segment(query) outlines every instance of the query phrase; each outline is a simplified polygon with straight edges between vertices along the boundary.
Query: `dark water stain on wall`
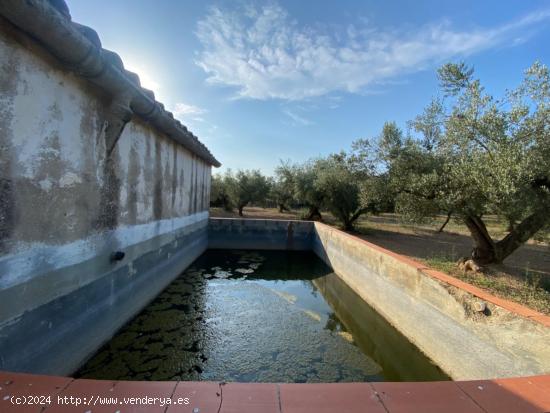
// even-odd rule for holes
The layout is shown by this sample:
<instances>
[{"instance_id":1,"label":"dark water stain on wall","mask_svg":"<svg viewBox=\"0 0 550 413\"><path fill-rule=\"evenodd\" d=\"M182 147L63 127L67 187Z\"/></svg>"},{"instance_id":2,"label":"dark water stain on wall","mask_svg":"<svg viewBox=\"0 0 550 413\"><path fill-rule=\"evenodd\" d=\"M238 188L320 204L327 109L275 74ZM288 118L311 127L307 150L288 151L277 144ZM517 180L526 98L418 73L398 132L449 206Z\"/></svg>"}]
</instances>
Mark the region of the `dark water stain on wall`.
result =
<instances>
[{"instance_id":1,"label":"dark water stain on wall","mask_svg":"<svg viewBox=\"0 0 550 413\"><path fill-rule=\"evenodd\" d=\"M100 189L98 179L97 161L98 157L98 139L102 125L101 120L103 117L103 102L100 100L86 100L81 102L80 107L81 115L80 125L81 157L83 161L81 170L79 172L82 183L83 189L76 200L81 214L78 224L82 227L81 231L83 235L87 235L92 231L96 212L99 208L100 196Z\"/></svg>"},{"instance_id":2,"label":"dark water stain on wall","mask_svg":"<svg viewBox=\"0 0 550 413\"><path fill-rule=\"evenodd\" d=\"M49 117L50 121L56 121L60 123L60 125L63 121L63 113L60 108L58 102L53 102L48 108L47 112L48 112Z\"/></svg>"},{"instance_id":3,"label":"dark water stain on wall","mask_svg":"<svg viewBox=\"0 0 550 413\"><path fill-rule=\"evenodd\" d=\"M164 168L163 181L163 185L165 189L163 192L163 212L162 217L163 219L172 217L172 211L170 207L171 205L170 198L171 198L170 194L171 186L171 171L169 159L169 156L166 157Z\"/></svg>"},{"instance_id":4,"label":"dark water stain on wall","mask_svg":"<svg viewBox=\"0 0 550 413\"><path fill-rule=\"evenodd\" d=\"M207 209L206 202L206 175L207 169L205 165L202 165L202 172L203 170L202 176L201 189L202 193L201 200L201 211L205 211Z\"/></svg>"},{"instance_id":5,"label":"dark water stain on wall","mask_svg":"<svg viewBox=\"0 0 550 413\"><path fill-rule=\"evenodd\" d=\"M67 196L68 188L61 188L60 181L66 170L70 171L68 162L62 158L60 138L57 132L52 132L43 138L43 142L39 150L33 157L29 168L33 168L35 172L33 178L23 177L17 177L17 187L16 200L19 217L16 224L16 237L23 241L40 241L52 243L56 241L60 241L70 237L70 227L67 217L69 210L73 208L73 199Z\"/></svg>"},{"instance_id":6,"label":"dark water stain on wall","mask_svg":"<svg viewBox=\"0 0 550 413\"><path fill-rule=\"evenodd\" d=\"M185 203L185 198L184 200L185 191L184 184L185 186L185 181L184 177L185 177L184 171L184 167L181 167L180 173L179 186L179 199L180 201L179 214L185 214L185 209L184 211Z\"/></svg>"},{"instance_id":7,"label":"dark water stain on wall","mask_svg":"<svg viewBox=\"0 0 550 413\"><path fill-rule=\"evenodd\" d=\"M189 185L190 187L188 196L189 204L189 209L188 213L191 214L195 213L194 212L193 205L193 198L194 178L194 159L193 155L191 155L190 164L190 178Z\"/></svg>"},{"instance_id":8,"label":"dark water stain on wall","mask_svg":"<svg viewBox=\"0 0 550 413\"><path fill-rule=\"evenodd\" d=\"M138 192L138 187L140 172L140 163L139 156L134 146L132 146L129 155L129 161L127 177L127 189L128 193L127 200L128 224L137 224L137 214Z\"/></svg>"},{"instance_id":9,"label":"dark water stain on wall","mask_svg":"<svg viewBox=\"0 0 550 413\"><path fill-rule=\"evenodd\" d=\"M172 216L177 216L178 214L176 210L176 204L175 206L177 188L178 184L178 174L177 167L178 169L177 154L178 154L176 145L172 143L173 157L173 161L171 179L172 188L171 189L171 204Z\"/></svg>"},{"instance_id":10,"label":"dark water stain on wall","mask_svg":"<svg viewBox=\"0 0 550 413\"><path fill-rule=\"evenodd\" d=\"M145 186L142 201L147 211L151 206L151 202L153 194L153 182L154 178L153 167L153 161L151 151L151 137L148 133L145 136L145 158L143 168Z\"/></svg>"},{"instance_id":11,"label":"dark water stain on wall","mask_svg":"<svg viewBox=\"0 0 550 413\"><path fill-rule=\"evenodd\" d=\"M107 153L107 149L105 147L105 156L102 169L103 175L102 185L100 191L100 201L99 212L95 227L97 229L113 229L117 227L118 223L119 208L121 181L117 173L119 165L119 152L118 145L115 145L111 153ZM101 133L105 135L105 128Z\"/></svg>"},{"instance_id":12,"label":"dark water stain on wall","mask_svg":"<svg viewBox=\"0 0 550 413\"><path fill-rule=\"evenodd\" d=\"M14 49L6 47L4 56L0 61L0 65L2 76L0 76L0 253L8 253L10 242L15 226L16 214L14 191L15 193L15 185L12 175L12 163L15 155L12 144L13 138L12 126L13 114L12 106L14 97L17 91L17 85L19 81L19 68L21 67L15 53Z\"/></svg>"},{"instance_id":13,"label":"dark water stain on wall","mask_svg":"<svg viewBox=\"0 0 550 413\"><path fill-rule=\"evenodd\" d=\"M153 207L153 216L155 220L160 220L162 217L162 212L163 206L162 197L163 185L162 166L161 143L158 139L155 142L155 161L154 184Z\"/></svg>"},{"instance_id":14,"label":"dark water stain on wall","mask_svg":"<svg viewBox=\"0 0 550 413\"><path fill-rule=\"evenodd\" d=\"M193 213L194 213L198 212L197 203L197 193L198 173L198 165L197 158L194 154L193 157L193 162L194 176L192 192L193 206Z\"/></svg>"}]
</instances>

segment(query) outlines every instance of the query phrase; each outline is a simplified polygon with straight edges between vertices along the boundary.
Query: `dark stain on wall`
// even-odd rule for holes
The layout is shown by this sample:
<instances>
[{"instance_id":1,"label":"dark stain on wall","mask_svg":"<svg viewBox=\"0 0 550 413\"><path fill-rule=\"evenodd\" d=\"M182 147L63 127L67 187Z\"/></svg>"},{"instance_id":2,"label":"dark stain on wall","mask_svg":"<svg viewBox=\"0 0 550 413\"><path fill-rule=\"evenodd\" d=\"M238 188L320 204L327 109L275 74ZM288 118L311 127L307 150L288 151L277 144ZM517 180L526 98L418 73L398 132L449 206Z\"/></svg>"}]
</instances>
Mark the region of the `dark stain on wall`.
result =
<instances>
[{"instance_id":1,"label":"dark stain on wall","mask_svg":"<svg viewBox=\"0 0 550 413\"><path fill-rule=\"evenodd\" d=\"M153 216L155 220L160 220L162 217L162 210L163 206L162 199L163 182L162 169L161 144L160 140L155 140L155 162L154 183L153 206Z\"/></svg>"},{"instance_id":2,"label":"dark stain on wall","mask_svg":"<svg viewBox=\"0 0 550 413\"><path fill-rule=\"evenodd\" d=\"M178 173L177 166L178 168L177 155L177 148L174 144L172 145L173 151L173 162L171 178L172 189L171 194L171 204L172 216L177 216L176 206L175 204L176 198L176 194L178 183Z\"/></svg>"},{"instance_id":3,"label":"dark stain on wall","mask_svg":"<svg viewBox=\"0 0 550 413\"><path fill-rule=\"evenodd\" d=\"M185 204L184 199L185 192L184 189L185 180L184 179L185 175L183 165L180 170L179 189L179 195L180 203L179 214L185 214L184 207Z\"/></svg>"},{"instance_id":4,"label":"dark stain on wall","mask_svg":"<svg viewBox=\"0 0 550 413\"><path fill-rule=\"evenodd\" d=\"M153 194L153 182L154 178L153 169L153 161L151 151L151 140L149 135L145 135L145 158L143 168L145 187L143 195L143 202L146 210L149 210Z\"/></svg>"},{"instance_id":5,"label":"dark stain on wall","mask_svg":"<svg viewBox=\"0 0 550 413\"><path fill-rule=\"evenodd\" d=\"M163 219L172 217L172 212L170 208L170 195L169 191L171 188L171 171L170 167L169 156L166 156L165 164L164 165L163 184L164 188L163 193L163 210L162 217Z\"/></svg>"},{"instance_id":6,"label":"dark stain on wall","mask_svg":"<svg viewBox=\"0 0 550 413\"><path fill-rule=\"evenodd\" d=\"M81 101L80 108L82 114L80 125L80 139L84 139L84 143L81 146L81 157L83 160L83 167L79 172L82 183L83 189L76 199L79 210L82 211L78 224L81 228L81 232L85 237L93 230L94 220L99 207L100 195L100 190L97 173L98 143L98 138L101 134L97 132L101 130L101 120L103 117L103 105L101 100L92 100Z\"/></svg>"},{"instance_id":7,"label":"dark stain on wall","mask_svg":"<svg viewBox=\"0 0 550 413\"><path fill-rule=\"evenodd\" d=\"M95 217L97 213L95 206L98 201L97 196L91 205L87 203L87 196L94 193L94 186L84 180L78 170L74 170L70 162L63 157L61 140L57 132L52 132L43 138L43 143L29 164L34 166L35 172L32 178L19 176L16 182L17 190L15 194L17 209L19 216L16 223L14 238L18 240L29 242L36 241L52 244L60 244L87 236L91 231L94 223L88 216L89 214Z\"/></svg>"},{"instance_id":8,"label":"dark stain on wall","mask_svg":"<svg viewBox=\"0 0 550 413\"><path fill-rule=\"evenodd\" d=\"M196 170L195 177L194 193L195 205L195 212L199 212L199 186L200 182L199 165L198 159L195 156L195 166Z\"/></svg>"},{"instance_id":9,"label":"dark stain on wall","mask_svg":"<svg viewBox=\"0 0 550 413\"><path fill-rule=\"evenodd\" d=\"M11 108L12 102L17 90L18 76L18 61L12 48L7 48L5 58L0 63L1 74L0 79L0 253L7 253L9 250L9 242L15 227L16 214L15 199L14 195L15 191L15 185L12 175L12 164L14 157L14 153L12 145L13 135L11 130L11 126L13 115Z\"/></svg>"},{"instance_id":10,"label":"dark stain on wall","mask_svg":"<svg viewBox=\"0 0 550 413\"><path fill-rule=\"evenodd\" d=\"M103 162L102 171L103 176L102 185L100 191L100 197L99 212L97 220L94 226L97 230L104 229L112 229L116 228L118 223L119 203L120 197L121 181L117 174L119 159L119 152L118 147L116 144L109 155L108 150L105 146L105 157ZM106 125L101 132L104 138L108 124L105 122Z\"/></svg>"},{"instance_id":11,"label":"dark stain on wall","mask_svg":"<svg viewBox=\"0 0 550 413\"><path fill-rule=\"evenodd\" d=\"M16 212L14 192L15 192L14 182L11 176L11 164L12 148L5 136L1 124L5 121L0 114L0 253L7 253L9 250L9 241L14 231L16 218Z\"/></svg>"},{"instance_id":12,"label":"dark stain on wall","mask_svg":"<svg viewBox=\"0 0 550 413\"><path fill-rule=\"evenodd\" d=\"M190 201L191 205L191 214L195 214L196 212L196 182L197 178L196 163L195 155L192 155L192 160L191 167L192 171L191 184L191 192L190 197L191 197Z\"/></svg>"},{"instance_id":13,"label":"dark stain on wall","mask_svg":"<svg viewBox=\"0 0 550 413\"><path fill-rule=\"evenodd\" d=\"M187 210L188 215L192 214L193 213L192 209L193 207L192 202L193 180L193 159L191 154L190 164L190 168L189 187L189 193L187 194L188 204L188 212Z\"/></svg>"},{"instance_id":14,"label":"dark stain on wall","mask_svg":"<svg viewBox=\"0 0 550 413\"><path fill-rule=\"evenodd\" d=\"M207 208L205 206L206 202L205 198L206 194L206 169L203 164L202 166L201 164L202 173L201 190L201 211L203 211Z\"/></svg>"},{"instance_id":15,"label":"dark stain on wall","mask_svg":"<svg viewBox=\"0 0 550 413\"><path fill-rule=\"evenodd\" d=\"M129 163L127 177L127 189L128 193L127 198L128 224L137 224L137 213L138 191L138 186L140 171L140 163L139 156L134 146L132 146L129 155Z\"/></svg>"}]
</instances>

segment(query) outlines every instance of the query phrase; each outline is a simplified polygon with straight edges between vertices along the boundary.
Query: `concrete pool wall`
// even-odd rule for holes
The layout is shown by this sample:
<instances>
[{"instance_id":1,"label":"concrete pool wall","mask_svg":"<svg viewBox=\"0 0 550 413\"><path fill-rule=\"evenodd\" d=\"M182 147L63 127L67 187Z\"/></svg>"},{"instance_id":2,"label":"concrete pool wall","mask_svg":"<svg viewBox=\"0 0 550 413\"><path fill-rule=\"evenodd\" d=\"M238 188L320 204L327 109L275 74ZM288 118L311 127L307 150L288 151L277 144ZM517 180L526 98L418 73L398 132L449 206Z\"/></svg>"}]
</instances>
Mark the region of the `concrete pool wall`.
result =
<instances>
[{"instance_id":1,"label":"concrete pool wall","mask_svg":"<svg viewBox=\"0 0 550 413\"><path fill-rule=\"evenodd\" d=\"M321 223L295 221L210 218L209 248L234 248L245 247L249 249L283 248L296 249L310 248L321 258L358 294L448 374L454 379L484 379L539 374L547 374L550 370L550 318L534 311L491 295L483 291L407 258ZM475 310L484 307L484 312ZM291 236L287 228L292 228Z\"/></svg>"},{"instance_id":2,"label":"concrete pool wall","mask_svg":"<svg viewBox=\"0 0 550 413\"><path fill-rule=\"evenodd\" d=\"M211 168L220 164L199 140L155 99L154 93L141 87L139 77L125 69L122 61L116 53L102 48L100 38L93 29L73 22L63 1L34 0L26 2L0 1L0 370L27 371L58 374L69 374L206 249Z\"/></svg>"}]
</instances>

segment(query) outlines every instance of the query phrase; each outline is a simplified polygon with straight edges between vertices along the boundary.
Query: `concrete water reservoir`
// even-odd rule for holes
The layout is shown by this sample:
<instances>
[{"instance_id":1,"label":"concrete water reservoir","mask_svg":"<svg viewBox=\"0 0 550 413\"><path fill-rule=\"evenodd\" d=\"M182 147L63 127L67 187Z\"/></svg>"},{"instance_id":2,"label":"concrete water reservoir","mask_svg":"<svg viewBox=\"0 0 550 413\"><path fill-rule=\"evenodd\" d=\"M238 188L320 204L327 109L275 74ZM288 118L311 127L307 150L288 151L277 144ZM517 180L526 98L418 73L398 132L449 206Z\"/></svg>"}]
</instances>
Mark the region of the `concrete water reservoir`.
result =
<instances>
[{"instance_id":1,"label":"concrete water reservoir","mask_svg":"<svg viewBox=\"0 0 550 413\"><path fill-rule=\"evenodd\" d=\"M291 221L208 219L211 168L221 165L208 149L155 98L154 93L141 87L138 75L126 70L118 54L102 48L99 36L90 28L73 22L64 1L33 0L0 2L0 268L0 370L65 375L76 371L207 249L223 249L313 251L336 275L312 281L349 332L363 327L367 310L350 311L346 306L351 291L418 349L418 354L430 360L452 379L485 379L543 374L550 372L550 320L546 316L496 297L396 254L319 223ZM51 393L89 384L63 377L39 379L3 372L2 396L15 383L52 383ZM456 403L464 402L464 391L480 405L501 399L472 396L481 385L442 383L427 388L450 389ZM497 382L528 397L536 389L547 395L548 382L547 377ZM291 387L259 384L255 394L268 390L277 408L305 394ZM391 387L366 387L358 385L338 389L338 395L366 394L365 404L381 398L373 390ZM380 347L358 334L352 335L358 348L363 346L366 354ZM159 385L169 394L178 394L179 383ZM391 377L392 366L373 356L373 360ZM215 401L221 384L204 384ZM320 403L317 390L309 394L308 403ZM346 398L335 398L342 407Z\"/></svg>"}]
</instances>

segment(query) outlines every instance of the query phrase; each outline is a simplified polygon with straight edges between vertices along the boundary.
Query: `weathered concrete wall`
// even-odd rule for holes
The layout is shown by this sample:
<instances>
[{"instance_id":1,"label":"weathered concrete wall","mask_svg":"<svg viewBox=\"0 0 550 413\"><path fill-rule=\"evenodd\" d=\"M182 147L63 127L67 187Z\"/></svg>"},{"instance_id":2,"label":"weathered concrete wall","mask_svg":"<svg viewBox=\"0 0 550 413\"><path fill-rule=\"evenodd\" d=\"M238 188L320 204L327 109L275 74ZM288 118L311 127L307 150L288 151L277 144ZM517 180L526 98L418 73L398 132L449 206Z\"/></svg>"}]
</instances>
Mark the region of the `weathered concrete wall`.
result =
<instances>
[{"instance_id":1,"label":"weathered concrete wall","mask_svg":"<svg viewBox=\"0 0 550 413\"><path fill-rule=\"evenodd\" d=\"M313 222L305 221L258 219L241 219L211 218L209 223L208 236L208 247L211 249L246 249L267 250L271 249L280 250L310 250L312 243L314 232L314 227Z\"/></svg>"},{"instance_id":2,"label":"weathered concrete wall","mask_svg":"<svg viewBox=\"0 0 550 413\"><path fill-rule=\"evenodd\" d=\"M0 30L0 369L67 374L116 330L206 248L211 165L145 122L135 117L126 125L111 153L106 145L107 109L111 98L94 86L63 68L59 62L33 40L1 19ZM122 261L110 262L113 251L123 251L126 255Z\"/></svg>"},{"instance_id":3,"label":"weathered concrete wall","mask_svg":"<svg viewBox=\"0 0 550 413\"><path fill-rule=\"evenodd\" d=\"M487 302L488 309L483 313L473 310L476 297L430 276L429 269L405 258L323 224L315 223L315 233L312 248L347 284L448 374L454 379L482 379L543 374L550 373L550 329L544 325Z\"/></svg>"}]
</instances>

